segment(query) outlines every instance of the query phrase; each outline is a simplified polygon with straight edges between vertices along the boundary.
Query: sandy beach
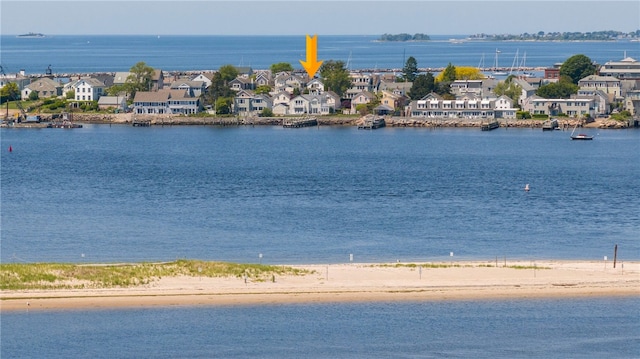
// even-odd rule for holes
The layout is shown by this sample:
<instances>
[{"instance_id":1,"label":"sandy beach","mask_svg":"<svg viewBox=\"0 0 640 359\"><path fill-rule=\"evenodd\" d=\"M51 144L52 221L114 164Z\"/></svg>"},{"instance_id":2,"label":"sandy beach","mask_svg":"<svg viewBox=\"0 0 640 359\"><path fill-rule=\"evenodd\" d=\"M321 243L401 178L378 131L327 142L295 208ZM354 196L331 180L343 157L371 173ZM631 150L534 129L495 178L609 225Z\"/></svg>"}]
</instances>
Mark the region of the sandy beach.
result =
<instances>
[{"instance_id":1,"label":"sandy beach","mask_svg":"<svg viewBox=\"0 0 640 359\"><path fill-rule=\"evenodd\" d=\"M314 271L309 275L275 277L265 281L246 281L242 278L219 278L177 277L163 278L146 285L128 288L8 291L0 292L0 311L57 310L155 307L160 306L263 305L297 303L468 300L592 297L603 296L640 296L640 262L618 262L615 269L611 261L523 261L500 263L493 262L443 262L444 268L432 268L433 263L394 263L382 264L362 263L292 266Z\"/></svg>"}]
</instances>

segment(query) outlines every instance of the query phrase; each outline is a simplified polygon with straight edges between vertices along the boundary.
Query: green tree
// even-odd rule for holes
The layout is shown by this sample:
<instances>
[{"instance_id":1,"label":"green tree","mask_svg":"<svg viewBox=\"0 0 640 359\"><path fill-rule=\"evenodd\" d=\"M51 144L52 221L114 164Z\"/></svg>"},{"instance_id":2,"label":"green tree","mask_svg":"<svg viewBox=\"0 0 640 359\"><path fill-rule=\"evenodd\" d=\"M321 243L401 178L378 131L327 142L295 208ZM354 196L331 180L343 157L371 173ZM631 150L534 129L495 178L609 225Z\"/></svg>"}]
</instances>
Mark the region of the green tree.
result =
<instances>
[{"instance_id":1,"label":"green tree","mask_svg":"<svg viewBox=\"0 0 640 359\"><path fill-rule=\"evenodd\" d=\"M551 83L539 87L536 91L536 95L548 99L565 99L569 98L572 94L576 94L579 87L571 82L571 80L565 77L561 77L559 82Z\"/></svg>"},{"instance_id":2,"label":"green tree","mask_svg":"<svg viewBox=\"0 0 640 359\"><path fill-rule=\"evenodd\" d=\"M271 92L271 87L267 85L260 85L262 86L258 86L255 91L256 94L269 94L270 90Z\"/></svg>"},{"instance_id":3,"label":"green tree","mask_svg":"<svg viewBox=\"0 0 640 359\"><path fill-rule=\"evenodd\" d=\"M224 97L220 97L215 100L215 108L216 114L229 114L231 111L232 98Z\"/></svg>"},{"instance_id":4,"label":"green tree","mask_svg":"<svg viewBox=\"0 0 640 359\"><path fill-rule=\"evenodd\" d=\"M19 88L17 84L13 82L8 82L6 85L1 88L0 89L0 97L2 101L1 102L3 103L7 101L14 101L19 99L20 97L20 92Z\"/></svg>"},{"instance_id":5,"label":"green tree","mask_svg":"<svg viewBox=\"0 0 640 359\"><path fill-rule=\"evenodd\" d=\"M37 91L31 91L29 94L28 99L31 101L35 101L39 99L39 95Z\"/></svg>"},{"instance_id":6,"label":"green tree","mask_svg":"<svg viewBox=\"0 0 640 359\"><path fill-rule=\"evenodd\" d=\"M439 78L439 82L446 82L450 83L456 80L456 68L450 62L442 73L440 78L440 75Z\"/></svg>"},{"instance_id":7,"label":"green tree","mask_svg":"<svg viewBox=\"0 0 640 359\"><path fill-rule=\"evenodd\" d=\"M239 73L237 69L237 68L232 65L225 65L221 66L218 72L221 76L222 80L227 83L233 80L237 77Z\"/></svg>"},{"instance_id":8,"label":"green tree","mask_svg":"<svg viewBox=\"0 0 640 359\"><path fill-rule=\"evenodd\" d=\"M418 72L417 61L414 57L410 56L406 61L406 62L403 68L403 78L405 82L412 82L414 81L416 77Z\"/></svg>"},{"instance_id":9,"label":"green tree","mask_svg":"<svg viewBox=\"0 0 640 359\"><path fill-rule=\"evenodd\" d=\"M264 107L261 113L261 117L272 117L273 115L273 113L271 109L267 107Z\"/></svg>"},{"instance_id":10,"label":"green tree","mask_svg":"<svg viewBox=\"0 0 640 359\"><path fill-rule=\"evenodd\" d=\"M561 65L559 72L560 76L565 76L571 79L572 84L578 84L578 81L583 78L596 73L596 67L590 58L582 54L578 54L570 57Z\"/></svg>"},{"instance_id":11,"label":"green tree","mask_svg":"<svg viewBox=\"0 0 640 359\"><path fill-rule=\"evenodd\" d=\"M222 98L228 98L233 96L234 92L228 85L227 81L224 80L222 75L220 72L216 72L212 78L212 82L207 91L205 98L205 102L209 104L216 104L217 99Z\"/></svg>"},{"instance_id":12,"label":"green tree","mask_svg":"<svg viewBox=\"0 0 640 359\"><path fill-rule=\"evenodd\" d=\"M408 96L413 100L417 100L434 91L435 89L435 82L433 74L429 72L430 73L425 74L421 74L416 77L410 90Z\"/></svg>"},{"instance_id":13,"label":"green tree","mask_svg":"<svg viewBox=\"0 0 640 359\"><path fill-rule=\"evenodd\" d=\"M75 90L71 90L67 92L65 98L69 100L71 100L75 98Z\"/></svg>"},{"instance_id":14,"label":"green tree","mask_svg":"<svg viewBox=\"0 0 640 359\"><path fill-rule=\"evenodd\" d=\"M148 91L151 89L151 85L154 73L154 68L147 66L145 62L137 62L134 66L130 68L130 74L127 78L125 82L127 86L132 97L135 96L136 91Z\"/></svg>"},{"instance_id":15,"label":"green tree","mask_svg":"<svg viewBox=\"0 0 640 359\"><path fill-rule=\"evenodd\" d=\"M340 96L351 86L351 81L349 75L349 73L345 67L345 63L342 61L327 60L329 61L324 61L319 71L326 89L333 91Z\"/></svg>"},{"instance_id":16,"label":"green tree","mask_svg":"<svg viewBox=\"0 0 640 359\"><path fill-rule=\"evenodd\" d=\"M514 105L517 105L520 97L522 93L522 89L519 85L512 81L513 77L509 77L504 81L499 82L495 87L493 91L498 97L504 95L508 97L513 101Z\"/></svg>"},{"instance_id":17,"label":"green tree","mask_svg":"<svg viewBox=\"0 0 640 359\"><path fill-rule=\"evenodd\" d=\"M283 72L290 72L294 71L294 70L293 66L289 63L283 62L279 62L281 63L276 63L271 65L270 68L271 73L275 75L276 73Z\"/></svg>"}]
</instances>

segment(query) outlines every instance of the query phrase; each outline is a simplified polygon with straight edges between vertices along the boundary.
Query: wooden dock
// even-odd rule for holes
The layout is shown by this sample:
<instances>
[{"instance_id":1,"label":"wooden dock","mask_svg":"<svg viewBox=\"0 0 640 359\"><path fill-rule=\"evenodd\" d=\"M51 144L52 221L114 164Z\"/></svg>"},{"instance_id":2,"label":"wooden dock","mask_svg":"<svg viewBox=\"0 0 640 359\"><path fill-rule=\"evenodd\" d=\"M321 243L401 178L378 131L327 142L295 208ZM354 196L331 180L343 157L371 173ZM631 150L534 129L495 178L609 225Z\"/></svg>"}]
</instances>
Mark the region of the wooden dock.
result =
<instances>
[{"instance_id":1,"label":"wooden dock","mask_svg":"<svg viewBox=\"0 0 640 359\"><path fill-rule=\"evenodd\" d=\"M374 119L366 120L363 124L358 126L358 130L359 129L371 130L381 128L386 126L386 122L385 122L384 118L377 118L379 119Z\"/></svg>"},{"instance_id":2,"label":"wooden dock","mask_svg":"<svg viewBox=\"0 0 640 359\"><path fill-rule=\"evenodd\" d=\"M317 126L318 122L316 118L312 118L310 119L305 119L287 120L283 121L283 127L286 128L295 128L310 127Z\"/></svg>"}]
</instances>

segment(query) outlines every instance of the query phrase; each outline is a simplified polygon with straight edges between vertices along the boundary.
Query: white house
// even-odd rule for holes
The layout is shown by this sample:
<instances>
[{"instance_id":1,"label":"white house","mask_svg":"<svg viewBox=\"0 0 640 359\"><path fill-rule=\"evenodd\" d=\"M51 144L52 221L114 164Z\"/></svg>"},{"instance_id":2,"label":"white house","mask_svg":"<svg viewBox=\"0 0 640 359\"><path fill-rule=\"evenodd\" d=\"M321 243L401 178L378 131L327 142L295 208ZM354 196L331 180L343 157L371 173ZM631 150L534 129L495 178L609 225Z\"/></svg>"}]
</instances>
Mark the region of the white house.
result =
<instances>
[{"instance_id":1,"label":"white house","mask_svg":"<svg viewBox=\"0 0 640 359\"><path fill-rule=\"evenodd\" d=\"M73 86L75 93L75 101L97 101L104 92L105 88L105 84L96 79L90 78L82 78L77 81Z\"/></svg>"}]
</instances>

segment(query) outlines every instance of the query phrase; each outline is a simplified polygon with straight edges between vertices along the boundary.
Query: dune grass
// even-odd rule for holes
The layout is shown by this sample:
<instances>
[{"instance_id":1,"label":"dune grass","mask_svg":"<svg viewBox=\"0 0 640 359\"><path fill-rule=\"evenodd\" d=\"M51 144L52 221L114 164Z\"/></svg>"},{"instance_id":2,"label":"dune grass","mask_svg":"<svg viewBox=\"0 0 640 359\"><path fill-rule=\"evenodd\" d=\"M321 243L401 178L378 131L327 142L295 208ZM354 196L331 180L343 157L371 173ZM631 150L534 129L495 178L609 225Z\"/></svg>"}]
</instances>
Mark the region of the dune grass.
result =
<instances>
[{"instance_id":1,"label":"dune grass","mask_svg":"<svg viewBox=\"0 0 640 359\"><path fill-rule=\"evenodd\" d=\"M0 290L57 289L105 288L128 287L147 284L164 277L188 276L199 277L234 277L241 278L245 276L253 281L266 281L277 275L300 275L311 274L307 271L285 266L274 266L258 264L246 264L192 260L178 260L173 262L153 263L98 264L33 263L24 264L8 263L0 263Z\"/></svg>"}]
</instances>

